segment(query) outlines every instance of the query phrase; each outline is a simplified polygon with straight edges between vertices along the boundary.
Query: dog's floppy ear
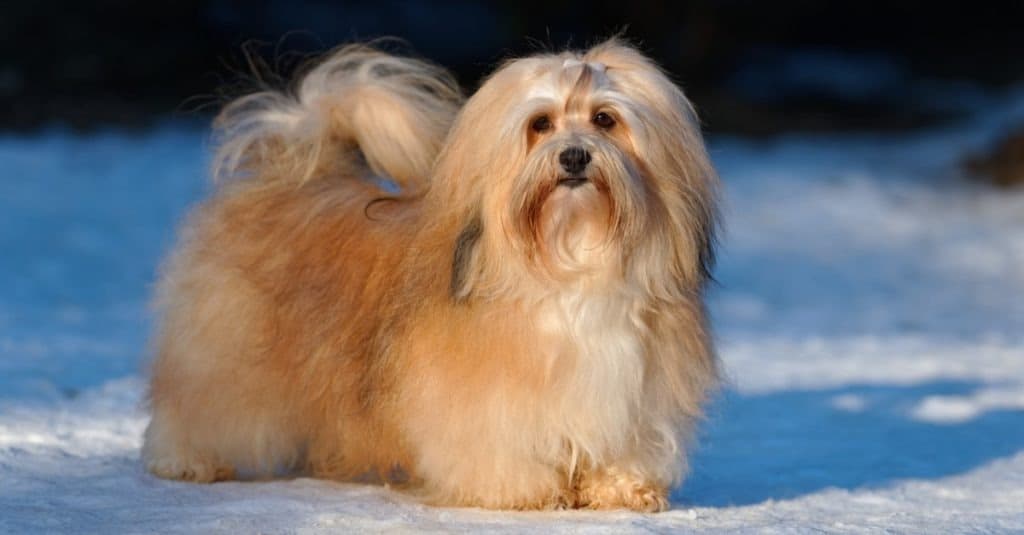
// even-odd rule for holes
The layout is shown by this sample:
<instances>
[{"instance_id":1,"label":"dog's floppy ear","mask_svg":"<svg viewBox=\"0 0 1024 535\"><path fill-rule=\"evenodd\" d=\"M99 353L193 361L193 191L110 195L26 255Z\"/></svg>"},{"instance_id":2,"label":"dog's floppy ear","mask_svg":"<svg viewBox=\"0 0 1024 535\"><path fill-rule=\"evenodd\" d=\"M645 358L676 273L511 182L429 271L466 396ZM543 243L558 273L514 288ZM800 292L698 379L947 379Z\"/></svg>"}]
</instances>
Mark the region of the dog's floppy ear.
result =
<instances>
[{"instance_id":1,"label":"dog's floppy ear","mask_svg":"<svg viewBox=\"0 0 1024 535\"><path fill-rule=\"evenodd\" d=\"M474 256L477 254L476 249L482 235L482 221L478 215L473 215L465 224L455 240L449 291L452 299L458 302L463 302L468 299L471 291L471 280L473 276L472 269Z\"/></svg>"}]
</instances>

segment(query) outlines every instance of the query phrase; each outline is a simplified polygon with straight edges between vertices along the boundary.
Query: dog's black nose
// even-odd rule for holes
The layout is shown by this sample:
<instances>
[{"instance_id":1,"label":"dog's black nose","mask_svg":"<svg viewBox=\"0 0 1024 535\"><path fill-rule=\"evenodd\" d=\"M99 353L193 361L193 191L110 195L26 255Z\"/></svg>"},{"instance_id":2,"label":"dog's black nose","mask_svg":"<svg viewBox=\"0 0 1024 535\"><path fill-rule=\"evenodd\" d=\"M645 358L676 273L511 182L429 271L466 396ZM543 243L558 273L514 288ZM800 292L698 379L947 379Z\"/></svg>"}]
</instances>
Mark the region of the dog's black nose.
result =
<instances>
[{"instance_id":1,"label":"dog's black nose","mask_svg":"<svg viewBox=\"0 0 1024 535\"><path fill-rule=\"evenodd\" d=\"M581 173L586 167L591 160L590 153L581 147L575 146L566 149L559 154L559 161L564 170L568 173L574 175Z\"/></svg>"}]
</instances>

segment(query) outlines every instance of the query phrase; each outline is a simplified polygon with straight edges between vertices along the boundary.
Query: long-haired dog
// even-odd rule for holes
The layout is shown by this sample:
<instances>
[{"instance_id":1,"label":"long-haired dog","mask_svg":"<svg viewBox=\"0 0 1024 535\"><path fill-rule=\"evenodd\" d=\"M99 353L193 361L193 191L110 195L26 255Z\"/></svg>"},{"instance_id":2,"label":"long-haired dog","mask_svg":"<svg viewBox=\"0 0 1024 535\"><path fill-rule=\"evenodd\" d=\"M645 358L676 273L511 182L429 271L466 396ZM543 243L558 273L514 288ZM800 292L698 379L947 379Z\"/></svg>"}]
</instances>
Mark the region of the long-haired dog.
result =
<instances>
[{"instance_id":1,"label":"long-haired dog","mask_svg":"<svg viewBox=\"0 0 1024 535\"><path fill-rule=\"evenodd\" d=\"M215 194L193 213L158 285L159 328L150 394L153 418L146 432L143 457L148 469L160 477L205 482L296 473L332 479L399 483L432 504L518 509L581 507L660 511L686 468L684 445L717 374L702 298L712 254L715 179L690 102L655 64L631 47L613 39L582 53L543 54L507 62L465 103L451 76L436 66L357 45L335 52L306 74L291 92L261 92L232 102L217 120L222 138L214 171L223 178Z\"/></svg>"}]
</instances>

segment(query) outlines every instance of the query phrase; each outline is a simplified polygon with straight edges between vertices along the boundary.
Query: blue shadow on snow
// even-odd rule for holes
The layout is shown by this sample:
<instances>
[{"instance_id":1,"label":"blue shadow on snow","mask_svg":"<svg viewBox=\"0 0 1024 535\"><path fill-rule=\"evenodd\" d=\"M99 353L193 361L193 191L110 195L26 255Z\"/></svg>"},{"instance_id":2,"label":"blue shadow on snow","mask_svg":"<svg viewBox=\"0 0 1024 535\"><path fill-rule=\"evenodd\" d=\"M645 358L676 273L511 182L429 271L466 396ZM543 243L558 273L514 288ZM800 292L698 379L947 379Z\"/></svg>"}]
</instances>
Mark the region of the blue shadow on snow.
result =
<instances>
[{"instance_id":1,"label":"blue shadow on snow","mask_svg":"<svg viewBox=\"0 0 1024 535\"><path fill-rule=\"evenodd\" d=\"M727 392L712 407L691 460L692 474L673 495L674 503L691 506L749 505L769 500L790 499L828 488L854 489L884 486L900 479L933 479L959 474L1024 449L1024 410L993 410L962 422L936 423L913 419L911 410L929 396L969 395L980 383L957 381L941 381L909 386L853 386L821 390L789 391L752 395ZM859 399L863 405L858 411L836 407L837 396Z\"/></svg>"}]
</instances>

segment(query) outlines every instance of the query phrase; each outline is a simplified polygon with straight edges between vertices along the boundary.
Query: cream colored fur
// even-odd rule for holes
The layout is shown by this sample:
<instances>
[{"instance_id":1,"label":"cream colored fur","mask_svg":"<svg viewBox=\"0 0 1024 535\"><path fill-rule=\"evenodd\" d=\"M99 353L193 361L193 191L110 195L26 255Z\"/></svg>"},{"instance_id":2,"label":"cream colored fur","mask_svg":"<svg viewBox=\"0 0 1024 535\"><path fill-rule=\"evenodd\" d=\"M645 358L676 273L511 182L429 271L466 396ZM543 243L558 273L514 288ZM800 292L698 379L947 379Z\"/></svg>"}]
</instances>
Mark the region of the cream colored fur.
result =
<instances>
[{"instance_id":1,"label":"cream colored fur","mask_svg":"<svg viewBox=\"0 0 1024 535\"><path fill-rule=\"evenodd\" d=\"M509 62L496 71L463 106L453 80L440 68L359 46L343 48L304 76L293 93L263 92L231 103L218 121L222 140L214 172L226 181L190 218L162 276L157 301L161 315L151 387L152 416L142 455L149 469L161 477L201 481L298 473L339 479L389 481L435 504L527 509L565 507L624 508L654 512L666 508L668 491L685 474L685 442L718 375L702 302L715 224L714 178L691 107L682 93L652 62L630 47L612 39L585 52L539 55ZM592 157L577 188L566 187L558 155L569 146L584 147ZM374 180L384 177L402 185L397 196L381 190ZM612 127L601 126L597 113L614 118ZM533 127L543 115L551 128Z\"/></svg>"}]
</instances>

